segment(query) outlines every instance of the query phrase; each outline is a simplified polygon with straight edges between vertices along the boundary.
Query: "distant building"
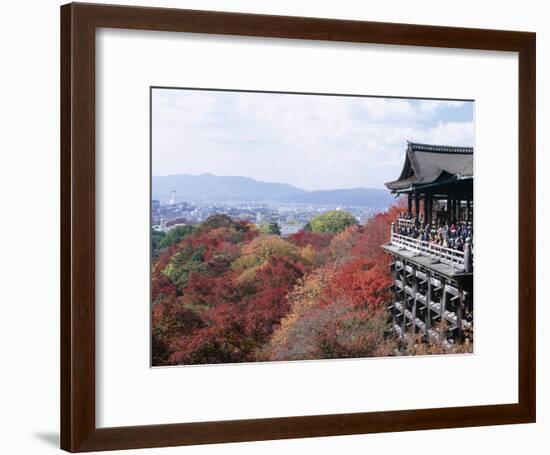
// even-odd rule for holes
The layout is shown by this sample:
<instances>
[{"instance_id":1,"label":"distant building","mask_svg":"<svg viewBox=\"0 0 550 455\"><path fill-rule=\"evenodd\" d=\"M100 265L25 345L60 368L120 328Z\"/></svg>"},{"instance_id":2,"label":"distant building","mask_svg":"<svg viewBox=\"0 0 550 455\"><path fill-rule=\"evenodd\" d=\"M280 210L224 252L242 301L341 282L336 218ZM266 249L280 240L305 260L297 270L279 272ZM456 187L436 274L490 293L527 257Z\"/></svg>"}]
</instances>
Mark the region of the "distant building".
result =
<instances>
[{"instance_id":1,"label":"distant building","mask_svg":"<svg viewBox=\"0 0 550 455\"><path fill-rule=\"evenodd\" d=\"M286 237L288 236L296 233L303 229L303 225L301 224L293 224L281 223L280 228L281 232L281 236Z\"/></svg>"}]
</instances>

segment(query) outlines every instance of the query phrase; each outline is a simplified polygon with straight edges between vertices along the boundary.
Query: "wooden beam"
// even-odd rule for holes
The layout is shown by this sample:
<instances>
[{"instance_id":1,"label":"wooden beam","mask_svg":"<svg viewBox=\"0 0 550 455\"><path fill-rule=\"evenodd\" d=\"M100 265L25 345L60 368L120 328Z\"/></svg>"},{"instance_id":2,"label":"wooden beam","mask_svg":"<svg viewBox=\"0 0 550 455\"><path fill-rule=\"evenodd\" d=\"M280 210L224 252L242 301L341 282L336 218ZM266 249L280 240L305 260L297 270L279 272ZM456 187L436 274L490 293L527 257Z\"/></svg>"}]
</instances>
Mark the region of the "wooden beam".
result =
<instances>
[{"instance_id":1,"label":"wooden beam","mask_svg":"<svg viewBox=\"0 0 550 455\"><path fill-rule=\"evenodd\" d=\"M461 343L463 342L463 320L462 322L463 313L464 299L463 301L464 295L462 291L461 291L458 305L456 314L457 318L457 334L458 342Z\"/></svg>"},{"instance_id":2,"label":"wooden beam","mask_svg":"<svg viewBox=\"0 0 550 455\"><path fill-rule=\"evenodd\" d=\"M440 323L443 324L445 311L446 309L446 301L447 297L446 286L443 288L442 295L440 309L440 314L441 316ZM442 340L446 340L446 334L444 330L441 330L441 334L440 335Z\"/></svg>"},{"instance_id":3,"label":"wooden beam","mask_svg":"<svg viewBox=\"0 0 550 455\"><path fill-rule=\"evenodd\" d=\"M407 308L407 293L403 292L402 301L403 308L402 311L403 314L402 319L402 332L405 333L406 329L406 319L405 312ZM404 292L406 287L407 283L406 272L406 267L403 267L402 272L401 278Z\"/></svg>"},{"instance_id":4,"label":"wooden beam","mask_svg":"<svg viewBox=\"0 0 550 455\"><path fill-rule=\"evenodd\" d=\"M411 314L412 312L412 319L414 323L416 320L417 304L418 285L418 281L416 273L416 267L417 266L413 265L413 269L414 271L412 279L413 298L412 309ZM413 335L416 331L416 325L414 324L412 325L412 329Z\"/></svg>"},{"instance_id":5,"label":"wooden beam","mask_svg":"<svg viewBox=\"0 0 550 455\"><path fill-rule=\"evenodd\" d=\"M430 329L431 329L431 311L430 307L428 303L431 302L432 298L432 291L431 272L428 280L427 281L426 305L425 322L425 333L428 334Z\"/></svg>"},{"instance_id":6,"label":"wooden beam","mask_svg":"<svg viewBox=\"0 0 550 455\"><path fill-rule=\"evenodd\" d=\"M430 221L430 197L428 193L426 193L424 197L424 225L428 224Z\"/></svg>"}]
</instances>

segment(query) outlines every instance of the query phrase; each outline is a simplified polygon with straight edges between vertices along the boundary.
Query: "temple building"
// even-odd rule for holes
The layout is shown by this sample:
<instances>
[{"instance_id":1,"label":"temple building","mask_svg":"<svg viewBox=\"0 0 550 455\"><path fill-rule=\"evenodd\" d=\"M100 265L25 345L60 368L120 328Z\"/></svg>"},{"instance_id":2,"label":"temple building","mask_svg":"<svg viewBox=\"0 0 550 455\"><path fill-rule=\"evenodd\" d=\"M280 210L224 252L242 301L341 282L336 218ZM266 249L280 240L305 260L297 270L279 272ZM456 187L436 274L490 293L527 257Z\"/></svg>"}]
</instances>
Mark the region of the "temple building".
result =
<instances>
[{"instance_id":1,"label":"temple building","mask_svg":"<svg viewBox=\"0 0 550 455\"><path fill-rule=\"evenodd\" d=\"M397 180L386 183L387 188L397 196L406 196L407 208L392 225L389 242L382 248L393 257L392 272L394 277L393 298L390 308L394 331L401 336L413 333L436 339L448 344L461 343L467 340L473 341L473 269L474 265L473 240L473 148L423 144L408 142L402 171Z\"/></svg>"}]
</instances>

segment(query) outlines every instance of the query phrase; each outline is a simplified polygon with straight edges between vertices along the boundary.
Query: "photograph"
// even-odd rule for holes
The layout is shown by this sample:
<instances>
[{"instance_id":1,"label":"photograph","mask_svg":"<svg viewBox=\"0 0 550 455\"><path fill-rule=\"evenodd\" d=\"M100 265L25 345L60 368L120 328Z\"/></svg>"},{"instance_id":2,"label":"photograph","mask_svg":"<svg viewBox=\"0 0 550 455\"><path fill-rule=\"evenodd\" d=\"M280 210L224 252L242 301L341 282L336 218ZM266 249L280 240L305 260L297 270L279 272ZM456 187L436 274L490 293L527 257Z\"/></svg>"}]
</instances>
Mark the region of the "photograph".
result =
<instances>
[{"instance_id":1,"label":"photograph","mask_svg":"<svg viewBox=\"0 0 550 455\"><path fill-rule=\"evenodd\" d=\"M473 353L474 314L473 297L474 206L473 202L474 101L160 87L150 87L151 162L151 363L152 367L184 365Z\"/></svg>"}]
</instances>

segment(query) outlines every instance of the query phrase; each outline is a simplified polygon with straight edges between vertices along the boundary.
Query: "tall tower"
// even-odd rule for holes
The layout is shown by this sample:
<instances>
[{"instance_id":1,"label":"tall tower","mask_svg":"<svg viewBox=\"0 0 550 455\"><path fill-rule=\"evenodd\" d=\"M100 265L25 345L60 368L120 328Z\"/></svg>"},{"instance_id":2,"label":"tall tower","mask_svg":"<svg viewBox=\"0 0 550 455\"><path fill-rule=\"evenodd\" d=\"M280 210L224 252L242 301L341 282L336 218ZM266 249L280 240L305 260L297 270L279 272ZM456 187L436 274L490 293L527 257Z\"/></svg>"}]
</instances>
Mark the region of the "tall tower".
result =
<instances>
[{"instance_id":1,"label":"tall tower","mask_svg":"<svg viewBox=\"0 0 550 455\"><path fill-rule=\"evenodd\" d=\"M171 194L170 205L175 205L175 190L172 190Z\"/></svg>"}]
</instances>

